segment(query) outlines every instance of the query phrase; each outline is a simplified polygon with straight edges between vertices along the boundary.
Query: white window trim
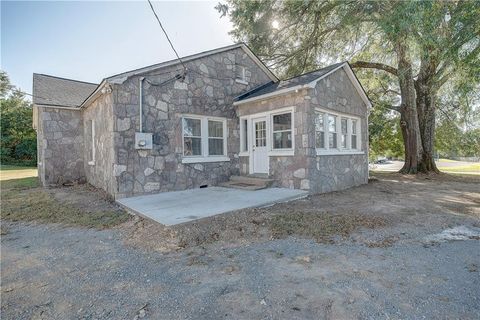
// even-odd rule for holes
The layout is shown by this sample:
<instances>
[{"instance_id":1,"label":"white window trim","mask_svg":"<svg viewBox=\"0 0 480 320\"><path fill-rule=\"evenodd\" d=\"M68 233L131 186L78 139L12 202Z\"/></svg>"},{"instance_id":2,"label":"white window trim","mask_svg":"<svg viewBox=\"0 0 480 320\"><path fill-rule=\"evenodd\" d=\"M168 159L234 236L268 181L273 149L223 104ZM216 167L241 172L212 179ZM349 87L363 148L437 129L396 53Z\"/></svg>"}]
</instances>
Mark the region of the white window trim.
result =
<instances>
[{"instance_id":1,"label":"white window trim","mask_svg":"<svg viewBox=\"0 0 480 320\"><path fill-rule=\"evenodd\" d=\"M295 106L287 107L266 112L256 113L248 115L241 116L240 119L247 120L247 127L248 151L243 151L239 152L239 156L249 156L249 167L250 173L253 173L253 151L251 147L254 140L253 137L252 120L256 118L264 117L266 118L267 134L267 154L269 157L274 156L295 156L295 129L296 131L295 122ZM289 112L292 114L292 149L273 149L273 134L272 130L273 126L273 115L286 113ZM240 136L244 135L243 129L241 125L240 128Z\"/></svg>"},{"instance_id":2,"label":"white window trim","mask_svg":"<svg viewBox=\"0 0 480 320\"><path fill-rule=\"evenodd\" d=\"M316 155L360 155L365 153L362 149L361 138L362 134L361 129L361 118L348 114L331 111L326 109L316 108L315 111L323 113L324 121L324 142L325 148L316 148ZM328 116L330 115L336 116L337 146L336 148L330 148L328 138L329 140ZM347 149L343 148L341 144L341 118L347 118ZM356 127L357 145L357 149L351 149L352 120L356 120L357 128Z\"/></svg>"},{"instance_id":3,"label":"white window trim","mask_svg":"<svg viewBox=\"0 0 480 320\"><path fill-rule=\"evenodd\" d=\"M271 140L270 155L276 155L280 156L285 155L289 155L294 152L295 145L294 140L294 114L293 109L292 109L288 111L278 112L272 112L270 115L270 121L271 125L270 136ZM274 141L273 137L275 132L273 128L274 128L273 117L276 115L287 114L285 113L290 113L291 115L291 126L290 130L285 130L275 131L278 132L286 132L290 131L291 132L292 140L292 147L290 148L285 148L275 149L274 146Z\"/></svg>"},{"instance_id":4,"label":"white window trim","mask_svg":"<svg viewBox=\"0 0 480 320\"><path fill-rule=\"evenodd\" d=\"M227 122L227 118L216 117L195 115L193 114L183 114L181 118L182 142L182 163L186 164L191 163L219 162L226 162L231 160L228 156L227 143L228 137ZM188 156L184 155L184 137L183 118L192 119L196 119L201 121L201 151L202 155ZM223 123L223 145L224 155L208 155L208 144L208 120L214 121L218 121Z\"/></svg>"},{"instance_id":5,"label":"white window trim","mask_svg":"<svg viewBox=\"0 0 480 320\"><path fill-rule=\"evenodd\" d=\"M88 161L88 165L92 165L91 166L95 165L95 143L95 122L93 119L88 121L92 122L91 123L91 156L92 156L90 161Z\"/></svg>"},{"instance_id":6,"label":"white window trim","mask_svg":"<svg viewBox=\"0 0 480 320\"><path fill-rule=\"evenodd\" d=\"M239 156L249 156L249 150L250 150L249 146L251 139L250 135L249 134L251 123L248 116L242 116L239 121L240 121L239 129L240 137L240 149ZM242 150L245 143L247 147L246 150ZM242 124L245 120L246 121L246 125L244 128ZM246 136L246 140L248 141L245 141L245 135Z\"/></svg>"}]
</instances>

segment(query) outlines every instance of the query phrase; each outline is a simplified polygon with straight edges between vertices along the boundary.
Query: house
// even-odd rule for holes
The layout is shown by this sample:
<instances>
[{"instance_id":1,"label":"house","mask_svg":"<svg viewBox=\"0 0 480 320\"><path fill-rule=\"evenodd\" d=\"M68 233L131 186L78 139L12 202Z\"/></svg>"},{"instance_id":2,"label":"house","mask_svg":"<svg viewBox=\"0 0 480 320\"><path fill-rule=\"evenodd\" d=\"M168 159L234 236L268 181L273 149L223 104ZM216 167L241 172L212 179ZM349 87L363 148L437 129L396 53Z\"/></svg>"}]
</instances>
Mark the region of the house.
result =
<instances>
[{"instance_id":1,"label":"house","mask_svg":"<svg viewBox=\"0 0 480 320\"><path fill-rule=\"evenodd\" d=\"M87 182L102 189L115 198L222 184L234 175L253 175L273 179L278 187L304 189L313 193L333 191L368 183L368 134L367 119L370 102L347 62L335 64L319 70L281 81L265 66L245 44L237 44L181 58L182 62L174 60L115 75L104 79L99 85L39 74L33 74L34 125L38 133L38 164L40 180L45 187L75 182Z\"/></svg>"}]
</instances>

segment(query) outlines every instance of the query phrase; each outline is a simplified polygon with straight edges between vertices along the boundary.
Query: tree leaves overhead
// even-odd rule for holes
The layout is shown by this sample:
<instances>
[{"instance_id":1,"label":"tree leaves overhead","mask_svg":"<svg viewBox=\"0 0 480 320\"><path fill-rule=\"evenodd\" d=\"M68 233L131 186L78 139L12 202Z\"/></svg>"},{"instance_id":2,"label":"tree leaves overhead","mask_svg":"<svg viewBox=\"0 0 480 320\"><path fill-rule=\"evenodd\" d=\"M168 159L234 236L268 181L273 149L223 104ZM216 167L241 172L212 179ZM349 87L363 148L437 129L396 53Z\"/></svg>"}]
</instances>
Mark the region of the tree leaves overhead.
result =
<instances>
[{"instance_id":1,"label":"tree leaves overhead","mask_svg":"<svg viewBox=\"0 0 480 320\"><path fill-rule=\"evenodd\" d=\"M418 116L421 126L420 131L423 147L430 152L434 148L429 146L428 137L434 137L434 131L426 125L435 123L435 117L441 117L437 111L436 103L442 101L444 86L450 86L454 81L457 91L467 93L477 89L480 77L480 0L450 1L445 0L427 1L400 0L382 1L285 0L251 1L227 0L217 5L217 10L230 18L234 27L231 33L235 41L244 41L281 77L291 77L336 62L346 60L367 62L372 69L355 69L376 108L382 109L385 117L396 116L390 112L400 101L399 78L405 74L386 73L386 66L398 66L398 54L396 46L400 44L406 49L405 56L412 64L411 80L415 82L417 101L413 102L414 111L418 103ZM459 99L460 103L473 110L476 104L466 104L466 100ZM457 113L459 109L453 109L438 105L448 113ZM357 64L363 68L368 64Z\"/></svg>"}]
</instances>

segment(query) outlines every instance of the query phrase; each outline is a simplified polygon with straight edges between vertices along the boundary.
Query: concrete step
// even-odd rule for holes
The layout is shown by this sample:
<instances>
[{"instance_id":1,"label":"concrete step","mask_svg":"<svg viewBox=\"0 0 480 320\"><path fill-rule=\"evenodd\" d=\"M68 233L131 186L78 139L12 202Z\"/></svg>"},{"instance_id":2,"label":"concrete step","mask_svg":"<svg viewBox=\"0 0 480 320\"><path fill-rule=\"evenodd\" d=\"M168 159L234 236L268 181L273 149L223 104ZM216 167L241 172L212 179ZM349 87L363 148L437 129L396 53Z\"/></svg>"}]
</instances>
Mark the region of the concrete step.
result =
<instances>
[{"instance_id":1,"label":"concrete step","mask_svg":"<svg viewBox=\"0 0 480 320\"><path fill-rule=\"evenodd\" d=\"M247 176L231 176L229 181L221 184L221 186L225 187L241 189L246 190L258 190L267 188L273 184L274 180L273 179L269 179Z\"/></svg>"}]
</instances>

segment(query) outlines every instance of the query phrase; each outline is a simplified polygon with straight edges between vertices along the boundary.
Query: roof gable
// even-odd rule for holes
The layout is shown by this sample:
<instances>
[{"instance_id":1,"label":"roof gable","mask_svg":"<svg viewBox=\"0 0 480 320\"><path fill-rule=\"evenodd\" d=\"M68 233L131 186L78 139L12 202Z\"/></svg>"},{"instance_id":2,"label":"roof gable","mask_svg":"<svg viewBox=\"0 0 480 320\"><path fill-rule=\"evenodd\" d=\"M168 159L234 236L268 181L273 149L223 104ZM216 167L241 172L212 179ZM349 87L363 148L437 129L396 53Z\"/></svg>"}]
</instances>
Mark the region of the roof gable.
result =
<instances>
[{"instance_id":1,"label":"roof gable","mask_svg":"<svg viewBox=\"0 0 480 320\"><path fill-rule=\"evenodd\" d=\"M276 82L273 82L263 85L237 97L234 105L238 105L249 102L288 93L300 89L309 88L313 88L316 86L317 82L331 74L343 68L362 99L367 106L371 106L371 103L366 94L363 88L353 72L348 62L343 62L335 64L326 67L288 79Z\"/></svg>"},{"instance_id":2,"label":"roof gable","mask_svg":"<svg viewBox=\"0 0 480 320\"><path fill-rule=\"evenodd\" d=\"M253 52L246 44L242 43L231 45L195 54L183 57L181 57L182 62L186 63L187 62L205 57L234 49L239 48L243 49L250 57L268 76L272 81L278 81L278 79ZM181 63L178 59L174 59L168 61L137 69L114 75L104 79L112 83L121 83L131 76L139 75L159 69L179 64Z\"/></svg>"},{"instance_id":3,"label":"roof gable","mask_svg":"<svg viewBox=\"0 0 480 320\"><path fill-rule=\"evenodd\" d=\"M89 96L94 92L98 85L96 84L68 79L42 74L33 74L33 103L37 105L59 106L63 107L78 108L85 100Z\"/></svg>"}]
</instances>

